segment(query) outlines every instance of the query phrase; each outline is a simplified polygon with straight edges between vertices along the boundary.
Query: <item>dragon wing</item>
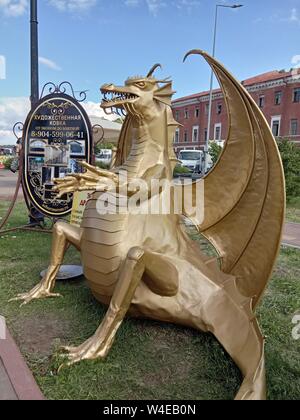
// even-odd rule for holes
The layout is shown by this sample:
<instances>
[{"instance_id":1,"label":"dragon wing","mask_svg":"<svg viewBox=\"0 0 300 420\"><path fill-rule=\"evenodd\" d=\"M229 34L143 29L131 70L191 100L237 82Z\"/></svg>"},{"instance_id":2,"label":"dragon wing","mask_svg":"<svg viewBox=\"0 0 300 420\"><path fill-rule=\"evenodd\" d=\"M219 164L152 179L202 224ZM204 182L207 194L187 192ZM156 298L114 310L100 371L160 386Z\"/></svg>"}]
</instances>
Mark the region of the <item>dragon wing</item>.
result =
<instances>
[{"instance_id":1,"label":"dragon wing","mask_svg":"<svg viewBox=\"0 0 300 420\"><path fill-rule=\"evenodd\" d=\"M224 150L215 167L204 179L204 220L201 222L196 219L195 214L185 214L192 220L199 230L215 247L221 258L221 268L223 272L234 275L240 291L244 296L253 298L253 306L257 305L271 275L279 251L285 213L285 186L284 175L280 155L274 138L265 118L252 98L239 82L218 62L203 51L194 50L186 55L198 54L203 56L212 68L220 83L226 103L229 119L229 134ZM196 193L195 182L190 188Z\"/></svg>"}]
</instances>

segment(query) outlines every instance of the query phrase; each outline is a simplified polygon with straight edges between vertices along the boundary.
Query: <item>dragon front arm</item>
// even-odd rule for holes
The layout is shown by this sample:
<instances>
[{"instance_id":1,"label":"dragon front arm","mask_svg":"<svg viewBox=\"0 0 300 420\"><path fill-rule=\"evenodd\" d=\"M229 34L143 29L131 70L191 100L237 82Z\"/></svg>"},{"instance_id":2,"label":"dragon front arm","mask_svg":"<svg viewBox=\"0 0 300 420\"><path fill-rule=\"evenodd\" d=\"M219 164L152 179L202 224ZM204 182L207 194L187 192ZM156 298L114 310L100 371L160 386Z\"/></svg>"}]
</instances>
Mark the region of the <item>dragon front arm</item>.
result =
<instances>
[{"instance_id":1,"label":"dragon front arm","mask_svg":"<svg viewBox=\"0 0 300 420\"><path fill-rule=\"evenodd\" d=\"M72 174L62 179L57 178L53 180L56 184L53 190L58 192L58 198L59 198L68 193L72 193L78 191L105 191L111 187L112 183L118 183L118 176L114 173L107 170L101 169L93 166L85 162L80 163L86 170L86 172L82 174Z\"/></svg>"}]
</instances>

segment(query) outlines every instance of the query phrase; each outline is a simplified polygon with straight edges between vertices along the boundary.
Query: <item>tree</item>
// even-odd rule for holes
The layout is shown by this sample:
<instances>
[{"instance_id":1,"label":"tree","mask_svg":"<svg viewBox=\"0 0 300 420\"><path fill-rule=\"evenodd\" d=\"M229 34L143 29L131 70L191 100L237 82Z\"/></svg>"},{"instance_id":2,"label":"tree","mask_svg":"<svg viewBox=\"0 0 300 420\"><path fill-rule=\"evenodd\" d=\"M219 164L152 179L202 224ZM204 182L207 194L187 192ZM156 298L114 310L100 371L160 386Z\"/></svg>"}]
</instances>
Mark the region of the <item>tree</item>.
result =
<instances>
[{"instance_id":1,"label":"tree","mask_svg":"<svg viewBox=\"0 0 300 420\"><path fill-rule=\"evenodd\" d=\"M210 142L209 149L209 155L210 155L214 165L215 164L216 164L223 150L222 146L219 145L215 142Z\"/></svg>"},{"instance_id":2,"label":"tree","mask_svg":"<svg viewBox=\"0 0 300 420\"><path fill-rule=\"evenodd\" d=\"M277 142L281 156L285 174L287 198L288 200L292 198L300 196L300 148L294 143L290 140L285 138L285 139L276 140Z\"/></svg>"}]
</instances>

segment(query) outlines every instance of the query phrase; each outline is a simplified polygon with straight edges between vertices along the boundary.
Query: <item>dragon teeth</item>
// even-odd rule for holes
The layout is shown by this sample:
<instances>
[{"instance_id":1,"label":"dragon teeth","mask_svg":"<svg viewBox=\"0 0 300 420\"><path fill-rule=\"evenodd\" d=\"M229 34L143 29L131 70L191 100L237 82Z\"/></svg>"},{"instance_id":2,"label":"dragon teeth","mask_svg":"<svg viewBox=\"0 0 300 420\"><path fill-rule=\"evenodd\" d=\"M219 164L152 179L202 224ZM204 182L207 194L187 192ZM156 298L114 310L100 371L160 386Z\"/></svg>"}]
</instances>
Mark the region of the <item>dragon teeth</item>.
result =
<instances>
[{"instance_id":1,"label":"dragon teeth","mask_svg":"<svg viewBox=\"0 0 300 420\"><path fill-rule=\"evenodd\" d=\"M137 98L137 96L133 94L127 93L115 92L117 91L110 92L103 90L102 93L104 96L104 101L109 102L118 102Z\"/></svg>"}]
</instances>

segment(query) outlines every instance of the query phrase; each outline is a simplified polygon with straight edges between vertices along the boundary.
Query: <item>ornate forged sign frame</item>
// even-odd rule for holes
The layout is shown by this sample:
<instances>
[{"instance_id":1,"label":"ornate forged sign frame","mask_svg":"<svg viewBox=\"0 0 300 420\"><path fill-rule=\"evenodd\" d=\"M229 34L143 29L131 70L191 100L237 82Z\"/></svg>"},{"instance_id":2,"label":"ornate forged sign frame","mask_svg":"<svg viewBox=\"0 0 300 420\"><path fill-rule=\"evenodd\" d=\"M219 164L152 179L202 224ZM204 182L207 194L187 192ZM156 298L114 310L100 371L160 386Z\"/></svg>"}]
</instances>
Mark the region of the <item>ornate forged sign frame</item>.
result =
<instances>
[{"instance_id":1,"label":"ornate forged sign frame","mask_svg":"<svg viewBox=\"0 0 300 420\"><path fill-rule=\"evenodd\" d=\"M73 194L67 194L63 197L57 198L58 193L53 191L54 185L53 178L63 178L71 173L81 173L84 169L80 166L80 161L91 163L92 151L92 129L90 121L86 112L75 96L73 88L66 82L58 86L50 84L49 94L41 99L29 114L24 126L23 135L24 158L23 165L23 186L26 193L35 207L46 216L57 218L67 216L72 210ZM66 89L62 86L67 83L71 88L72 96L66 94ZM85 93L83 92L79 95L84 97L81 101L85 99Z\"/></svg>"}]
</instances>

